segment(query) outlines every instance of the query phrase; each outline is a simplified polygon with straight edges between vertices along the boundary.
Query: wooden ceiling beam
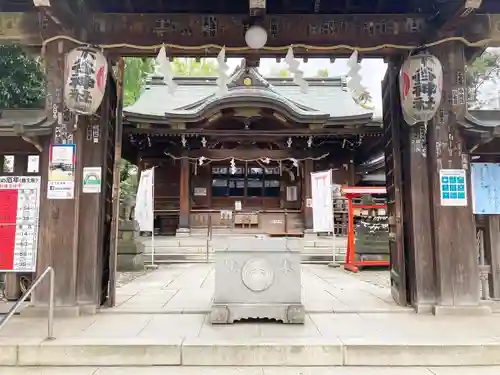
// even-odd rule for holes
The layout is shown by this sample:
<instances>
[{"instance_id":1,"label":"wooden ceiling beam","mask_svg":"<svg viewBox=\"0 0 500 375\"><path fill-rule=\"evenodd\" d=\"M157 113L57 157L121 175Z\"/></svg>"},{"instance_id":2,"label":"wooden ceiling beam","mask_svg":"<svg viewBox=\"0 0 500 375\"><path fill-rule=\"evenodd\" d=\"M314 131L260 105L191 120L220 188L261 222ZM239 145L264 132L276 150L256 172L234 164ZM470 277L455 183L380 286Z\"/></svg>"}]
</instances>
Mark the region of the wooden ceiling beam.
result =
<instances>
[{"instance_id":1,"label":"wooden ceiling beam","mask_svg":"<svg viewBox=\"0 0 500 375\"><path fill-rule=\"evenodd\" d=\"M198 129L180 130L165 128L137 128L133 126L127 125L124 128L124 134L146 134L173 135L192 134L202 136L225 136L229 135L242 137L247 136L284 137L299 136L311 136L315 137L322 136L335 136L358 135L377 135L382 133L380 127L339 127L325 128L320 130L302 129L290 129L270 131L268 130L226 130Z\"/></svg>"},{"instance_id":2,"label":"wooden ceiling beam","mask_svg":"<svg viewBox=\"0 0 500 375\"><path fill-rule=\"evenodd\" d=\"M32 0L35 8L47 15L57 26L69 34L86 40L87 21L91 19L91 14L86 5L84 0L80 0L71 2L66 0Z\"/></svg>"},{"instance_id":3,"label":"wooden ceiling beam","mask_svg":"<svg viewBox=\"0 0 500 375\"><path fill-rule=\"evenodd\" d=\"M421 45L425 44L437 36L443 35L454 30L458 30L466 24L474 13L479 9L482 3L482 0L461 0L453 2L445 2L440 5L436 13L427 20L422 35L422 40Z\"/></svg>"},{"instance_id":4,"label":"wooden ceiling beam","mask_svg":"<svg viewBox=\"0 0 500 375\"><path fill-rule=\"evenodd\" d=\"M267 0L248 0L249 6L249 13L251 17L262 18L266 15Z\"/></svg>"}]
</instances>

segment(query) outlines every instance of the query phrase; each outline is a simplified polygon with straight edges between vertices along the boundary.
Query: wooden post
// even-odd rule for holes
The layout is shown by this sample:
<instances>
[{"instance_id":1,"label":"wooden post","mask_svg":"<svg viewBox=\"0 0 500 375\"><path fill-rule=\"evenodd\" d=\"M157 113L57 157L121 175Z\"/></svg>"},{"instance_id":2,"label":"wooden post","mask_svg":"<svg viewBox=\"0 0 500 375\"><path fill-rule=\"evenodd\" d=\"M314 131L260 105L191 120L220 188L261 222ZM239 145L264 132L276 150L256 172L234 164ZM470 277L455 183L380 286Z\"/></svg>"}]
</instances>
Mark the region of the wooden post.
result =
<instances>
[{"instance_id":1,"label":"wooden post","mask_svg":"<svg viewBox=\"0 0 500 375\"><path fill-rule=\"evenodd\" d=\"M418 312L422 312L431 310L436 301L436 281L431 231L431 216L430 195L428 175L427 153L422 151L426 147L425 132L422 126L414 126L404 132L406 156L403 152L403 177L405 188L404 195L405 199L404 216L406 243L408 247L409 267L411 302Z\"/></svg>"},{"instance_id":2,"label":"wooden post","mask_svg":"<svg viewBox=\"0 0 500 375\"><path fill-rule=\"evenodd\" d=\"M410 291L410 302L418 311L431 310L435 302L435 279L434 258L431 235L429 190L427 156L422 150L425 146L426 140L422 138L423 126L410 126L403 121L399 94L399 83L398 78L402 60L400 56L388 60L387 81L383 86L389 92L383 92L384 108L390 115L395 125L400 127L401 139L401 145L398 149L406 151L401 153L402 161L402 178L403 186L399 187L403 194L403 226L405 254L409 258L404 260L407 265L407 274L402 277L408 277L407 287Z\"/></svg>"},{"instance_id":3,"label":"wooden post","mask_svg":"<svg viewBox=\"0 0 500 375\"><path fill-rule=\"evenodd\" d=\"M479 307L479 274L478 257L475 240L475 225L470 197L470 181L467 181L469 194L468 205L464 207L441 207L440 186L440 178L439 173L441 169L469 169L469 162L467 156L463 152L463 144L461 135L457 128L457 122L466 114L466 101L464 45L457 42L451 42L439 46L434 52L441 62L444 70L443 85L443 102L434 121L428 125L427 144L427 156L428 162L432 213L432 230L435 255L437 290L437 305L434 309L436 313L454 312L460 309L468 311L484 312L488 309Z\"/></svg>"},{"instance_id":4,"label":"wooden post","mask_svg":"<svg viewBox=\"0 0 500 375\"><path fill-rule=\"evenodd\" d=\"M110 244L109 271L109 295L107 303L109 307L114 307L116 303L116 284L117 262L118 233L119 229L120 192L120 171L122 144L123 128L122 120L123 98L124 71L125 65L124 58L119 58L118 66L117 89L117 105L115 131L115 144L114 157L113 176L112 199L112 212Z\"/></svg>"},{"instance_id":5,"label":"wooden post","mask_svg":"<svg viewBox=\"0 0 500 375\"><path fill-rule=\"evenodd\" d=\"M53 136L45 140L41 157L41 166L42 182L40 204L40 222L37 267L37 274L42 273L49 265L55 269L55 292L57 308L73 315L79 313L76 295L77 258L79 226L79 195L81 184L81 144L82 132L79 128L73 133L75 119L66 114L63 101L65 54L71 46L67 42L58 41L47 44L45 57L47 84L47 109L50 117L57 120ZM76 160L74 178L74 199L47 199L47 186L49 169L49 155L52 144L75 144L76 150ZM44 282L35 292L33 296L34 308L48 306L49 292L48 282Z\"/></svg>"},{"instance_id":6,"label":"wooden post","mask_svg":"<svg viewBox=\"0 0 500 375\"><path fill-rule=\"evenodd\" d=\"M312 195L311 174L314 170L314 161L310 159L306 159L304 163L304 185L303 190L304 194L303 201L304 226L306 231L312 231L313 227L313 217L312 208L311 204L307 205L312 201Z\"/></svg>"},{"instance_id":7,"label":"wooden post","mask_svg":"<svg viewBox=\"0 0 500 375\"><path fill-rule=\"evenodd\" d=\"M180 178L180 202L179 223L178 234L185 233L183 234L189 233L189 225L190 203L190 186L189 180L190 168L189 159L181 159Z\"/></svg>"},{"instance_id":8,"label":"wooden post","mask_svg":"<svg viewBox=\"0 0 500 375\"><path fill-rule=\"evenodd\" d=\"M102 264L101 260L103 251L104 225L102 214L105 208L105 201L103 197L105 190L103 186L106 169L105 161L107 145L104 138L107 133L106 127L109 126L110 116L110 88L108 83L101 107L99 116L86 117L80 124L87 136L82 141L82 168L89 167L101 167L101 191L97 193L82 193L80 199L80 216L78 258L77 293L77 299L81 309L86 307L88 313L93 313L100 302L98 291L100 287Z\"/></svg>"}]
</instances>

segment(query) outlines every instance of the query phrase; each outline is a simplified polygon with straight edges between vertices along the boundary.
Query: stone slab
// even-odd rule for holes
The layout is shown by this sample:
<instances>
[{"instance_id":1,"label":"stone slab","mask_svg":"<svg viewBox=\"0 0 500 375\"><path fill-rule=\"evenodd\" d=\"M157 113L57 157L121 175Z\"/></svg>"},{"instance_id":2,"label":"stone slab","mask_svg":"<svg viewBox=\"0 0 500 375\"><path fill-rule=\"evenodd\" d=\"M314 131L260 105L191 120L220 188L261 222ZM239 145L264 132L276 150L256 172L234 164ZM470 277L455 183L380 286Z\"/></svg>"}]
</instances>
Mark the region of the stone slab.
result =
<instances>
[{"instance_id":1,"label":"stone slab","mask_svg":"<svg viewBox=\"0 0 500 375\"><path fill-rule=\"evenodd\" d=\"M17 345L11 343L5 342L0 342L0 366L9 366L16 365L17 361Z\"/></svg>"},{"instance_id":2,"label":"stone slab","mask_svg":"<svg viewBox=\"0 0 500 375\"><path fill-rule=\"evenodd\" d=\"M169 341L144 340L136 339L115 339L111 340L101 339L62 339L44 342L39 344L19 344L18 349L18 366L150 366L181 365L181 340Z\"/></svg>"},{"instance_id":3,"label":"stone slab","mask_svg":"<svg viewBox=\"0 0 500 375\"><path fill-rule=\"evenodd\" d=\"M488 344L466 345L461 344L435 345L415 345L408 341L408 344L390 344L386 345L378 344L348 344L344 346L344 365L347 366L493 366L500 365L500 343Z\"/></svg>"},{"instance_id":4,"label":"stone slab","mask_svg":"<svg viewBox=\"0 0 500 375\"><path fill-rule=\"evenodd\" d=\"M199 367L184 366L172 368L160 366L150 367L104 367L98 368L90 367L0 367L0 374L5 375L163 375L167 374L184 375L473 375L500 375L500 367L440 367L436 368L414 367L401 368L373 367L293 367Z\"/></svg>"},{"instance_id":5,"label":"stone slab","mask_svg":"<svg viewBox=\"0 0 500 375\"><path fill-rule=\"evenodd\" d=\"M194 366L341 366L343 361L342 346L339 340L331 340L291 338L283 340L275 339L220 340L200 339L188 339L183 343L182 354L183 365Z\"/></svg>"}]
</instances>

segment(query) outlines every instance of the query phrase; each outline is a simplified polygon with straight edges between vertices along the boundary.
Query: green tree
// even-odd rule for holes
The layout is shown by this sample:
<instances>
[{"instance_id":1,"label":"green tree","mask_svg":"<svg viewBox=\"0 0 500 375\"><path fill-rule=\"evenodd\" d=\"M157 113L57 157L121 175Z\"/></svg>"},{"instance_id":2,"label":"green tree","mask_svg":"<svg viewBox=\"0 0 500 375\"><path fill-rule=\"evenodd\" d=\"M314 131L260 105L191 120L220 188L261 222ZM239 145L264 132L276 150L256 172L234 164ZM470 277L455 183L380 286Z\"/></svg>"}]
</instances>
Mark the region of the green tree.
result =
<instances>
[{"instance_id":1,"label":"green tree","mask_svg":"<svg viewBox=\"0 0 500 375\"><path fill-rule=\"evenodd\" d=\"M473 63L467 66L467 74L468 100L470 108L478 109L487 104L487 100L481 99L479 94L487 83L491 83L496 84L500 76L500 54L490 51L486 51L474 60Z\"/></svg>"},{"instance_id":2,"label":"green tree","mask_svg":"<svg viewBox=\"0 0 500 375\"><path fill-rule=\"evenodd\" d=\"M132 104L137 100L148 75L154 71L154 60L149 58L144 59L142 58L125 58L124 81L124 90L123 94L124 106L128 106Z\"/></svg>"},{"instance_id":3,"label":"green tree","mask_svg":"<svg viewBox=\"0 0 500 375\"><path fill-rule=\"evenodd\" d=\"M316 77L320 77L325 78L329 77L329 72L327 68L322 68L324 69L318 69L318 71L316 73Z\"/></svg>"},{"instance_id":4,"label":"green tree","mask_svg":"<svg viewBox=\"0 0 500 375\"><path fill-rule=\"evenodd\" d=\"M218 67L216 61L211 59L204 59L198 60L191 58L175 58L171 64L173 72L175 76L182 76L203 77L218 76Z\"/></svg>"},{"instance_id":5,"label":"green tree","mask_svg":"<svg viewBox=\"0 0 500 375\"><path fill-rule=\"evenodd\" d=\"M44 108L45 98L45 83L43 69L39 59L30 57L17 45L0 45L0 108Z\"/></svg>"},{"instance_id":6,"label":"green tree","mask_svg":"<svg viewBox=\"0 0 500 375\"><path fill-rule=\"evenodd\" d=\"M280 78L286 78L291 77L291 74L288 69L287 69L278 65L274 65L270 70L270 75L271 77Z\"/></svg>"}]
</instances>

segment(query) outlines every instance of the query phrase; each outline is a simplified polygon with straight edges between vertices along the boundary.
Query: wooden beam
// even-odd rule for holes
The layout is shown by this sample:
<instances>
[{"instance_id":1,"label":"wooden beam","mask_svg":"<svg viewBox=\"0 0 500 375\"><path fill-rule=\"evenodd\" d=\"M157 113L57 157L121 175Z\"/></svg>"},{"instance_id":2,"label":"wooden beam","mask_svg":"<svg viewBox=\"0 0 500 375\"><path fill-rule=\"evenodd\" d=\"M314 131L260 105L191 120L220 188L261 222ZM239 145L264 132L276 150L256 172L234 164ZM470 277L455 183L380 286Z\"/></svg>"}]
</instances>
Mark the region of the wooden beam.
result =
<instances>
[{"instance_id":1,"label":"wooden beam","mask_svg":"<svg viewBox=\"0 0 500 375\"><path fill-rule=\"evenodd\" d=\"M254 17L261 18L265 16L266 10L267 1L265 0L248 0L249 6L249 13L251 17Z\"/></svg>"},{"instance_id":2,"label":"wooden beam","mask_svg":"<svg viewBox=\"0 0 500 375\"><path fill-rule=\"evenodd\" d=\"M247 50L244 38L246 15L171 14L110 14L96 13L87 18L89 33L89 43L101 45L127 43L131 45L148 46L159 45L163 43L189 47L200 46L200 48L187 50L170 46L167 53L171 56L216 56L220 49L205 46L209 44L225 45L227 56L240 56L246 54L257 54L263 56L283 56L286 52L281 49L260 51ZM316 56L320 57L347 56L351 54L351 50L318 50L297 47L298 40L308 45L321 46L349 45L366 48L389 44L417 46L421 39L422 26L425 24L423 16L418 14L370 15L358 15L354 18L347 15L303 15L287 14L275 16L271 19L265 19L262 25L274 37L268 40L267 47L280 47L292 45L296 46L294 51L297 56ZM139 49L131 47L119 46L111 50L110 54L135 55L154 55L157 51ZM367 52L367 55L380 56L395 53L390 49ZM49 26L44 34L46 38L60 34L59 30ZM480 17L469 22L485 24L489 28L488 17ZM475 41L478 35L464 35ZM271 32L271 26L279 26ZM449 36L454 35L455 31L450 31ZM236 52L233 48L240 48Z\"/></svg>"},{"instance_id":3,"label":"wooden beam","mask_svg":"<svg viewBox=\"0 0 500 375\"><path fill-rule=\"evenodd\" d=\"M87 23L91 16L86 7L85 2L81 1L77 1L73 2L65 0L33 0L34 7L48 16L56 25L58 29L62 29L65 33L72 34L78 38L85 39L87 36L85 32L87 28Z\"/></svg>"},{"instance_id":4,"label":"wooden beam","mask_svg":"<svg viewBox=\"0 0 500 375\"><path fill-rule=\"evenodd\" d=\"M319 13L321 8L321 0L314 0L314 5L313 9L314 13Z\"/></svg>"},{"instance_id":5,"label":"wooden beam","mask_svg":"<svg viewBox=\"0 0 500 375\"><path fill-rule=\"evenodd\" d=\"M319 130L303 129L287 129L286 131L246 130L221 130L199 129L182 130L163 128L138 128L131 126L125 126L124 130L124 134L148 134L171 135L196 135L215 136L219 137L224 136L233 136L246 137L244 136L258 137L262 136L269 137L307 136L335 136L358 135L378 135L383 132L380 127L370 127L334 128L324 128Z\"/></svg>"},{"instance_id":6,"label":"wooden beam","mask_svg":"<svg viewBox=\"0 0 500 375\"><path fill-rule=\"evenodd\" d=\"M422 35L422 44L425 44L437 35L440 36L444 36L448 32L456 30L461 30L465 26L471 25L471 19L475 11L478 10L483 0L459 0L461 1L449 2L445 2L439 6L436 14L427 20ZM490 27L488 27L488 32L490 32Z\"/></svg>"}]
</instances>

